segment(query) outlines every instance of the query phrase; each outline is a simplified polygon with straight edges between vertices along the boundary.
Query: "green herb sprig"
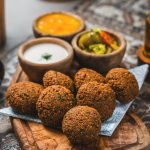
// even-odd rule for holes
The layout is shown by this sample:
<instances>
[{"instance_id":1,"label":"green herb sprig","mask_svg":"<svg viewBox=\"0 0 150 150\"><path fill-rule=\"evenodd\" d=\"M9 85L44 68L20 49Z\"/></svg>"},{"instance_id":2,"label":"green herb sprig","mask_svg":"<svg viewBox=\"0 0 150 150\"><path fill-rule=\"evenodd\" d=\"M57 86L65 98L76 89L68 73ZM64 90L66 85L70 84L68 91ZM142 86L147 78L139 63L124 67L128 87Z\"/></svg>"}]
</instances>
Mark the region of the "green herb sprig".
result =
<instances>
[{"instance_id":1,"label":"green herb sprig","mask_svg":"<svg viewBox=\"0 0 150 150\"><path fill-rule=\"evenodd\" d=\"M42 58L43 59L47 61L51 59L52 55L47 53L46 53L41 56Z\"/></svg>"}]
</instances>

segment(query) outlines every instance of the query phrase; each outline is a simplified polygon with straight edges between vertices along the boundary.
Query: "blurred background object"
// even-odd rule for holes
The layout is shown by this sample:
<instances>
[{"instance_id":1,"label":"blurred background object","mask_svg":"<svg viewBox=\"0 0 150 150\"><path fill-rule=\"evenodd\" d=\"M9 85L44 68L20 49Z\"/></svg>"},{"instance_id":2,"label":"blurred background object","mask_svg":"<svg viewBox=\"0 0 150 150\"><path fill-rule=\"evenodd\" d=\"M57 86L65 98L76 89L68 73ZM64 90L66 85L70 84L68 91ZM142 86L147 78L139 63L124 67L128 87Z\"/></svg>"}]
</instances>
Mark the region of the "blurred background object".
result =
<instances>
[{"instance_id":1,"label":"blurred background object","mask_svg":"<svg viewBox=\"0 0 150 150\"><path fill-rule=\"evenodd\" d=\"M137 52L140 61L142 62L140 63L146 63L150 65L150 12L149 12L145 20L145 33L144 46L143 47L139 49L138 54Z\"/></svg>"},{"instance_id":2,"label":"blurred background object","mask_svg":"<svg viewBox=\"0 0 150 150\"><path fill-rule=\"evenodd\" d=\"M145 41L144 50L144 54L147 58L148 56L150 60L150 12L149 12L147 17L146 20L145 34Z\"/></svg>"},{"instance_id":3,"label":"blurred background object","mask_svg":"<svg viewBox=\"0 0 150 150\"><path fill-rule=\"evenodd\" d=\"M1 85L4 75L4 67L2 62L0 60L0 85Z\"/></svg>"},{"instance_id":4,"label":"blurred background object","mask_svg":"<svg viewBox=\"0 0 150 150\"><path fill-rule=\"evenodd\" d=\"M149 65L150 67L150 12L149 12L145 20L145 33L144 46L140 47L138 51L137 50L137 54L139 59L139 64L145 64L145 63ZM150 71L149 71L146 81L150 83Z\"/></svg>"},{"instance_id":5,"label":"blurred background object","mask_svg":"<svg viewBox=\"0 0 150 150\"><path fill-rule=\"evenodd\" d=\"M4 44L5 42L5 13L4 10L5 12L4 5L4 0L0 0L0 46Z\"/></svg>"}]
</instances>

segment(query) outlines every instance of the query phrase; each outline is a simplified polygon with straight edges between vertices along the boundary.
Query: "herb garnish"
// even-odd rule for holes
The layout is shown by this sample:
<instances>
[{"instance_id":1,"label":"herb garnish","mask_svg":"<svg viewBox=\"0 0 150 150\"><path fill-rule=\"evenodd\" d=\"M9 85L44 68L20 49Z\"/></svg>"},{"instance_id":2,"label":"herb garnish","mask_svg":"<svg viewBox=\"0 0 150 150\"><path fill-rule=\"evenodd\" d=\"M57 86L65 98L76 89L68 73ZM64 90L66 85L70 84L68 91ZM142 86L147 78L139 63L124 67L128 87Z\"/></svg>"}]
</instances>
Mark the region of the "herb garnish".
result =
<instances>
[{"instance_id":1,"label":"herb garnish","mask_svg":"<svg viewBox=\"0 0 150 150\"><path fill-rule=\"evenodd\" d=\"M43 59L47 61L51 59L52 55L47 53L46 53L41 56L42 58Z\"/></svg>"}]
</instances>

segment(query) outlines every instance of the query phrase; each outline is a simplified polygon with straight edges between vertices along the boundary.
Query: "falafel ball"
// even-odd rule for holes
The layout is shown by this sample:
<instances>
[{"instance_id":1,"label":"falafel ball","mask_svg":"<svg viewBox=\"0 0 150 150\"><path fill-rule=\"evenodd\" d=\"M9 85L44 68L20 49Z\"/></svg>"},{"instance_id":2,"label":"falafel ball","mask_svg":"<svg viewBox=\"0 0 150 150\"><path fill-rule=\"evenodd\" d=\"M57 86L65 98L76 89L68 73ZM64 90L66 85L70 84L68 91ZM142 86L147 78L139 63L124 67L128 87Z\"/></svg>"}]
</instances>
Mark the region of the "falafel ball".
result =
<instances>
[{"instance_id":1,"label":"falafel ball","mask_svg":"<svg viewBox=\"0 0 150 150\"><path fill-rule=\"evenodd\" d=\"M49 70L51 71L49 71L44 74L43 81L44 87L46 87L54 85L60 85L65 87L72 91L73 91L74 85L74 84L71 78L68 76L62 73L55 71Z\"/></svg>"},{"instance_id":2,"label":"falafel ball","mask_svg":"<svg viewBox=\"0 0 150 150\"><path fill-rule=\"evenodd\" d=\"M19 113L26 114L35 114L36 112L36 103L38 99L40 94L44 88L43 87L42 85L35 83L27 81L23 81L25 82L20 82L16 83L9 87L6 93L6 98L8 102L13 109L15 111Z\"/></svg>"},{"instance_id":3,"label":"falafel ball","mask_svg":"<svg viewBox=\"0 0 150 150\"><path fill-rule=\"evenodd\" d=\"M40 118L44 125L49 126L53 128L61 127L61 124L63 117L67 111L73 107L74 105L74 97L70 90L62 86L58 85L52 85L43 90L37 102L36 106L38 113L39 118Z\"/></svg>"},{"instance_id":4,"label":"falafel ball","mask_svg":"<svg viewBox=\"0 0 150 150\"><path fill-rule=\"evenodd\" d=\"M88 145L89 143L93 144L94 143L99 143L97 142L99 139L99 134L101 126L101 121L100 116L97 110L93 108L86 106L78 106L69 110L65 115L62 122L62 130L63 132L68 138L72 144L77 144Z\"/></svg>"},{"instance_id":5,"label":"falafel ball","mask_svg":"<svg viewBox=\"0 0 150 150\"><path fill-rule=\"evenodd\" d=\"M79 89L76 97L77 101L77 105L86 105L95 108L100 114L102 122L106 120L111 117L115 108L116 104L115 98L115 93L112 89L108 84L98 83L95 81L91 82L89 82L85 84L82 85Z\"/></svg>"},{"instance_id":6,"label":"falafel ball","mask_svg":"<svg viewBox=\"0 0 150 150\"><path fill-rule=\"evenodd\" d=\"M117 100L118 100L123 103L127 103L131 101L138 95L139 91L139 89L137 81L134 75L126 69L122 68L117 68L110 70L106 76L106 79L107 81L110 85L116 94L116 96Z\"/></svg>"},{"instance_id":7,"label":"falafel ball","mask_svg":"<svg viewBox=\"0 0 150 150\"><path fill-rule=\"evenodd\" d=\"M104 77L99 73L93 70L87 68L83 68L81 69L75 74L75 78L74 78L76 89L80 89L79 88L81 85L91 81L97 81L99 83L105 83L105 77Z\"/></svg>"}]
</instances>

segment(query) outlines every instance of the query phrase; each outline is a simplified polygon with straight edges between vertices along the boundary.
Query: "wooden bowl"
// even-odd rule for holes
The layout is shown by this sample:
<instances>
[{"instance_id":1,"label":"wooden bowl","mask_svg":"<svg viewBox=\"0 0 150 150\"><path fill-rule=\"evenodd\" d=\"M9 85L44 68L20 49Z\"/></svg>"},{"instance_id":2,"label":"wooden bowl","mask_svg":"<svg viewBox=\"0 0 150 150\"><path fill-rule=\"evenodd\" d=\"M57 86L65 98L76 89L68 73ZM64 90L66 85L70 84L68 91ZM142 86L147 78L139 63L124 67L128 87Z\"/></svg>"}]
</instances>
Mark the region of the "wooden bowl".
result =
<instances>
[{"instance_id":1,"label":"wooden bowl","mask_svg":"<svg viewBox=\"0 0 150 150\"><path fill-rule=\"evenodd\" d=\"M86 67L91 68L98 71L98 72L105 73L109 71L109 70L118 66L121 62L126 50L126 42L122 35L116 32L114 32L111 30L102 28L101 30L102 30L108 33L114 37L118 42L120 46L119 47L116 51L109 54L107 54L99 55L87 52L81 49L78 45L78 40L82 34L89 32L91 30L87 30L78 34L73 38L72 43L73 49L75 50L75 54L80 64Z\"/></svg>"},{"instance_id":2,"label":"wooden bowl","mask_svg":"<svg viewBox=\"0 0 150 150\"><path fill-rule=\"evenodd\" d=\"M52 37L59 38L65 40L69 42L71 42L72 38L77 34L81 32L86 28L84 20L80 17L79 16L69 12L61 11L57 11L59 12L52 12L44 14L40 16L34 21L33 26L33 31L34 35L36 38L43 37ZM40 31L39 30L37 27L37 25L36 25L39 19L45 16L49 15L51 14L66 14L73 17L77 19L81 22L81 24L80 28L76 31L67 35L61 35L49 34L45 34Z\"/></svg>"},{"instance_id":3,"label":"wooden bowl","mask_svg":"<svg viewBox=\"0 0 150 150\"><path fill-rule=\"evenodd\" d=\"M33 39L28 41L22 45L20 47L18 52L18 56L19 62L23 70L27 75L31 81L38 82L42 82L43 74L49 70L54 70L65 73L66 72L67 72L72 63L74 54L73 51L73 50L70 44L60 39L54 38L40 38L36 39ZM68 56L65 58L59 61L52 63L42 64L34 63L25 59L24 54L25 51L29 48L33 46L34 45L39 44L41 43L52 43L57 44L64 47L68 53Z\"/></svg>"}]
</instances>

